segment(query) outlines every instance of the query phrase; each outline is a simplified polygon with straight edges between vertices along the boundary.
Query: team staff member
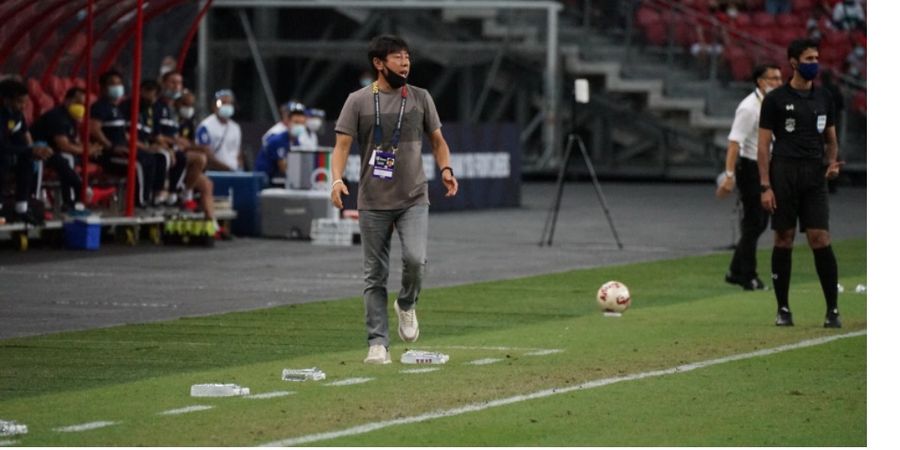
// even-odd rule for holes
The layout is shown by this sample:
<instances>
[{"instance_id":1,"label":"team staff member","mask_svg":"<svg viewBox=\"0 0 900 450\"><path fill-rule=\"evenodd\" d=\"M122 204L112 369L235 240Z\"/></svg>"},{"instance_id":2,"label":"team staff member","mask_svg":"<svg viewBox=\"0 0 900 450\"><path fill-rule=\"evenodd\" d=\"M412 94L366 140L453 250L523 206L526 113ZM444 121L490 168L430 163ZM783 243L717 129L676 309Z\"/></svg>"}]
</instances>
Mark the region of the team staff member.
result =
<instances>
[{"instance_id":1,"label":"team staff member","mask_svg":"<svg viewBox=\"0 0 900 450\"><path fill-rule=\"evenodd\" d=\"M741 236L733 255L728 273L725 278L726 282L742 286L746 290L758 290L765 289L765 284L758 278L756 253L758 240L768 224L768 216L762 208L760 202L760 186L757 162L757 145L760 108L765 95L781 85L782 79L778 65L760 65L753 70L753 78L756 86L753 92L743 99L737 108L729 136L725 170L726 178L720 189L722 195L732 192L737 181L743 213L741 220Z\"/></svg>"},{"instance_id":2,"label":"team staff member","mask_svg":"<svg viewBox=\"0 0 900 450\"><path fill-rule=\"evenodd\" d=\"M41 224L44 220L36 212L28 209L28 200L31 194L34 175L33 160L45 160L53 154L52 149L43 145L34 147L23 113L28 95L27 87L20 81L10 78L0 81L0 133L0 191L5 185L5 178L8 173L13 173L16 179L15 206L8 211L4 211L3 203L0 199L0 225L8 221L22 221L34 225Z\"/></svg>"},{"instance_id":3,"label":"team staff member","mask_svg":"<svg viewBox=\"0 0 900 450\"><path fill-rule=\"evenodd\" d=\"M283 132L270 136L257 156L254 166L254 171L266 173L271 184L274 179L286 176L288 152L295 148L300 148L301 140L308 132L305 126L306 117L303 105L293 110L288 115L288 128Z\"/></svg>"},{"instance_id":4,"label":"team staff member","mask_svg":"<svg viewBox=\"0 0 900 450\"><path fill-rule=\"evenodd\" d=\"M122 75L116 71L108 71L99 77L101 97L90 108L90 128L91 138L103 147L103 160L105 169L115 173L126 174L129 160L127 120L130 115L130 102L120 102L125 93ZM136 169L135 176L137 184L136 195L136 204L141 207L151 206L157 196L160 196L164 188L168 159L162 153L149 151L146 147L138 146L136 156Z\"/></svg>"},{"instance_id":5,"label":"team staff member","mask_svg":"<svg viewBox=\"0 0 900 450\"><path fill-rule=\"evenodd\" d=\"M428 136L448 196L454 196L459 188L450 165L450 150L441 133L441 123L432 98L427 90L406 84L410 68L409 48L405 41L396 36L384 35L375 38L369 43L368 60L377 81L350 94L345 103L335 126L336 143L332 160L332 201L337 208L343 208L342 195L349 195L342 178L353 139L358 141L362 159L358 197L359 221L363 247L365 280L364 298L369 349L365 363L386 364L391 362L389 353L387 291L392 231L396 228L401 242L403 267L401 290L393 306L399 318L398 332L402 341L413 342L419 337L419 330L415 310L425 272L428 213L428 186L422 163L421 148L422 136Z\"/></svg>"},{"instance_id":6,"label":"team staff member","mask_svg":"<svg viewBox=\"0 0 900 450\"><path fill-rule=\"evenodd\" d=\"M792 263L791 256L798 218L801 232L805 232L814 256L816 270L825 297L827 309L824 326L828 328L841 328L837 303L838 266L832 248L828 229L829 217L827 180L837 177L843 163L837 160L838 147L834 121L834 104L827 90L814 88L813 82L818 72L818 43L807 39L792 41L788 48L788 58L794 72L789 83L775 90L765 97L761 111L758 144L758 167L762 192L761 197L762 207L771 214L775 239L772 257L772 277L778 308L775 325L792 326L793 322L788 299ZM769 148L774 136L775 140L770 160Z\"/></svg>"},{"instance_id":7,"label":"team staff member","mask_svg":"<svg viewBox=\"0 0 900 450\"><path fill-rule=\"evenodd\" d=\"M73 87L66 92L62 104L48 111L37 120L33 128L35 141L46 142L54 151L53 155L46 159L45 166L54 169L58 175L62 186L62 200L65 207L70 209L74 207L79 195L81 187L81 179L74 170L75 158L81 158L84 149L79 140L78 124L84 120L85 110L86 91L78 87ZM87 149L90 157L99 156L102 150L102 146L98 144L91 144Z\"/></svg>"}]
</instances>

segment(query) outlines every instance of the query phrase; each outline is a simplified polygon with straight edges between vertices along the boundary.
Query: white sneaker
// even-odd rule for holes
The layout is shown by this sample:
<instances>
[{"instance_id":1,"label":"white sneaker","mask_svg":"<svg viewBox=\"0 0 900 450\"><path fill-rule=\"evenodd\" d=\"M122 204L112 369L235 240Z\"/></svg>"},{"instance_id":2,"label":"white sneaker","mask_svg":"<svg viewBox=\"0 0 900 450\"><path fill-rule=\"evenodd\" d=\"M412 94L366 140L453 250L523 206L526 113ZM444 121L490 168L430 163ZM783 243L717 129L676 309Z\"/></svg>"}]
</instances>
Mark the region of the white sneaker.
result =
<instances>
[{"instance_id":1,"label":"white sneaker","mask_svg":"<svg viewBox=\"0 0 900 450\"><path fill-rule=\"evenodd\" d=\"M389 354L385 346L381 345L374 345L369 347L368 356L364 359L364 363L371 364L389 364L392 362Z\"/></svg>"},{"instance_id":2,"label":"white sneaker","mask_svg":"<svg viewBox=\"0 0 900 450\"><path fill-rule=\"evenodd\" d=\"M401 339L405 342L415 342L419 336L419 329L415 309L411 309L408 311L403 311L399 306L398 302L395 299L394 308L398 317L398 333Z\"/></svg>"}]
</instances>

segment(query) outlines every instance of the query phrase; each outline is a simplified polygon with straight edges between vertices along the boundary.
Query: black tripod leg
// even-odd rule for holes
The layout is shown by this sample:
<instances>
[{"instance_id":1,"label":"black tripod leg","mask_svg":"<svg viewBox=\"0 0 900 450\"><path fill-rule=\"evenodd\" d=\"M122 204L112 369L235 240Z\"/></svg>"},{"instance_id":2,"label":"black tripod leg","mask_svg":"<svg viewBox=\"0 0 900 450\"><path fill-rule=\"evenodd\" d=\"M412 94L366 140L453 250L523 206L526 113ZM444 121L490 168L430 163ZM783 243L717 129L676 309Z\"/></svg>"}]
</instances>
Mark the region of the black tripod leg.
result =
<instances>
[{"instance_id":1,"label":"black tripod leg","mask_svg":"<svg viewBox=\"0 0 900 450\"><path fill-rule=\"evenodd\" d=\"M572 146L574 142L571 134L567 140L567 144L564 153L563 165L561 165L557 180L556 194L554 203L548 213L541 239L540 246L546 245L551 246L557 220L561 204L561 200L564 186L564 177L566 173L571 156Z\"/></svg>"},{"instance_id":2,"label":"black tripod leg","mask_svg":"<svg viewBox=\"0 0 900 450\"><path fill-rule=\"evenodd\" d=\"M577 136L573 139L577 139L580 150L590 175L594 187L601 205L619 249L623 250L623 245L619 237L606 203L605 197L602 192L598 177L594 169L592 161L589 156L582 139Z\"/></svg>"}]
</instances>

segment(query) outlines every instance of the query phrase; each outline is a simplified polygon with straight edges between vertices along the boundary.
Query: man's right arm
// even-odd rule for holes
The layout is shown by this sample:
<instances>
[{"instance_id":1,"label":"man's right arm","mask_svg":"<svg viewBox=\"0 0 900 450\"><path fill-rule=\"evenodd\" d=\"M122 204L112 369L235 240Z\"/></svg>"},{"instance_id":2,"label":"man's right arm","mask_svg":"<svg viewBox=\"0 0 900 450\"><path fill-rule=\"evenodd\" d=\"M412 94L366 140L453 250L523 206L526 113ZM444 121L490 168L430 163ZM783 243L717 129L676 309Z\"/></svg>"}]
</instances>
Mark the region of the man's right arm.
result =
<instances>
[{"instance_id":1,"label":"man's right arm","mask_svg":"<svg viewBox=\"0 0 900 450\"><path fill-rule=\"evenodd\" d=\"M336 141L332 156L332 160L331 171L333 183L332 188L332 202L336 208L343 209L342 195L349 195L349 191L342 180L343 175L349 155L353 139L350 135L340 133L336 133Z\"/></svg>"}]
</instances>

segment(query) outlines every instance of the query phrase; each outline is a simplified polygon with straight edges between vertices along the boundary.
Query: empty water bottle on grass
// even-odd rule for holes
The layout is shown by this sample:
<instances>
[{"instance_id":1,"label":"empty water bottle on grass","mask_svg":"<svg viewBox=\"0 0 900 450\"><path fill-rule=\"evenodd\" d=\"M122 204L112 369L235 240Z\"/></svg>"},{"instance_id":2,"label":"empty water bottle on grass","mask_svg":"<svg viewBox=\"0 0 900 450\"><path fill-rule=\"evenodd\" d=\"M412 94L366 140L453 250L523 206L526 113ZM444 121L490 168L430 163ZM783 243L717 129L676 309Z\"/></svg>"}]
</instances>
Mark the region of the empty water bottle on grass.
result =
<instances>
[{"instance_id":1,"label":"empty water bottle on grass","mask_svg":"<svg viewBox=\"0 0 900 450\"><path fill-rule=\"evenodd\" d=\"M5 437L24 434L28 434L28 429L27 425L17 423L16 421L9 421L0 419L0 437Z\"/></svg>"},{"instance_id":2,"label":"empty water bottle on grass","mask_svg":"<svg viewBox=\"0 0 900 450\"><path fill-rule=\"evenodd\" d=\"M412 350L407 350L401 357L401 363L406 364L445 364L449 359L449 355L436 352Z\"/></svg>"},{"instance_id":3,"label":"empty water bottle on grass","mask_svg":"<svg viewBox=\"0 0 900 450\"><path fill-rule=\"evenodd\" d=\"M320 369L316 367L312 368L300 369L283 369L282 378L283 381L318 381L326 379L326 374Z\"/></svg>"}]
</instances>

